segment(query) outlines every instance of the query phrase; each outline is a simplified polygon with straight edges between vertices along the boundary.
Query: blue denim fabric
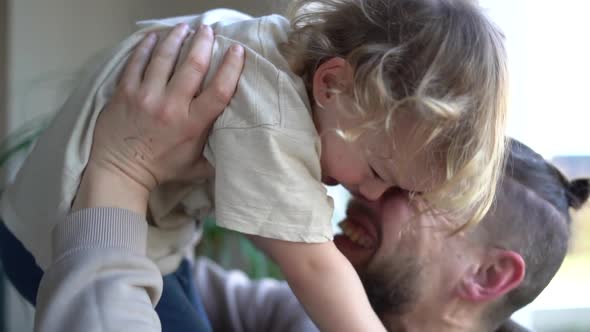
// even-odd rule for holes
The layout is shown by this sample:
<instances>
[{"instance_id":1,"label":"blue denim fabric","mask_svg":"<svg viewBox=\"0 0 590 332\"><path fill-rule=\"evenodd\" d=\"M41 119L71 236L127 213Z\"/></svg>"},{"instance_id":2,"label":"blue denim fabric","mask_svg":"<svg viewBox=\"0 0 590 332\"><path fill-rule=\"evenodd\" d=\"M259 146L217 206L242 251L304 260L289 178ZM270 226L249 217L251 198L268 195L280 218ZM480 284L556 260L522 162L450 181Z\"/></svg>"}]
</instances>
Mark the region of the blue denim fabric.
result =
<instances>
[{"instance_id":1,"label":"blue denim fabric","mask_svg":"<svg viewBox=\"0 0 590 332\"><path fill-rule=\"evenodd\" d=\"M193 282L193 275L190 262L184 260L176 271L163 277L163 291L162 296L155 309L160 319L163 332L182 332L186 331L199 332L212 330L199 295ZM6 276L22 296L34 306L36 302L36 298L43 271L36 263L33 256L27 251L19 240L6 228L0 220L0 256Z\"/></svg>"}]
</instances>

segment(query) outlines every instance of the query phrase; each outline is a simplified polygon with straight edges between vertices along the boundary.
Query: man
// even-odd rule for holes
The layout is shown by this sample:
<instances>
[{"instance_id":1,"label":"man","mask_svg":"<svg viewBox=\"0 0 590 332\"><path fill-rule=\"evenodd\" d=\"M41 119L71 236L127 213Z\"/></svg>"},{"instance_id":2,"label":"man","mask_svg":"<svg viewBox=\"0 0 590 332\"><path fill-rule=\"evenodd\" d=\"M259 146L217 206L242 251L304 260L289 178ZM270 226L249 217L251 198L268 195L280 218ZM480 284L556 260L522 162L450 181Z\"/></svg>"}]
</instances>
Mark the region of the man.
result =
<instances>
[{"instance_id":1,"label":"man","mask_svg":"<svg viewBox=\"0 0 590 332\"><path fill-rule=\"evenodd\" d=\"M353 264L359 273L374 309L390 331L494 331L499 328L503 331L517 331L521 328L513 322L506 322L512 313L534 300L554 276L563 260L568 246L570 217L568 209L580 207L588 196L588 180L567 181L556 168L523 144L512 141L506 171L496 204L481 223L455 234L460 224L442 216L415 214L414 203L404 191L391 190L380 201L370 202L356 196L350 202L345 220L340 224L344 234L336 236L335 241L338 247ZM202 260L197 263L196 278L214 329L241 331L265 330L269 321L283 321L282 329L296 331L289 323L301 325L286 286L266 281L253 282L236 272L226 272Z\"/></svg>"},{"instance_id":2,"label":"man","mask_svg":"<svg viewBox=\"0 0 590 332\"><path fill-rule=\"evenodd\" d=\"M515 311L532 301L546 286L556 273L564 258L568 244L570 218L568 208L575 204L570 199L571 185L556 169L527 147L514 141L510 148L509 160L496 204L480 224L458 234L452 235L459 225L440 216L434 217L424 215L412 220L414 214L406 194L394 192L381 202L371 203L356 199L351 203L349 217L344 223L354 225L348 233L361 232L372 234L379 249L362 251L349 245L351 236L338 241L339 247L358 269L375 310L392 330L440 331L451 330L476 331L493 331ZM587 197L577 197L578 201Z\"/></svg>"}]
</instances>

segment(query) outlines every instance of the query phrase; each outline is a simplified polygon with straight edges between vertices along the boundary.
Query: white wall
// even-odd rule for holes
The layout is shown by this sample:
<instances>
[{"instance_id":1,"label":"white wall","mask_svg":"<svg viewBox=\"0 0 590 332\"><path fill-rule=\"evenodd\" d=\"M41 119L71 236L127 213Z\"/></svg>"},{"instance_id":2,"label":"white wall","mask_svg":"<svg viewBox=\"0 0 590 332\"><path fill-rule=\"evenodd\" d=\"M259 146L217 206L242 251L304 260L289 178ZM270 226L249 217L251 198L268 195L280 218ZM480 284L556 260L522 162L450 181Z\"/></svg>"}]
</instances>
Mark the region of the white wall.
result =
<instances>
[{"instance_id":1,"label":"white wall","mask_svg":"<svg viewBox=\"0 0 590 332\"><path fill-rule=\"evenodd\" d=\"M247 1L229 0L210 1L184 0L41 0L0 0L8 2L8 11L4 18L8 24L7 41L7 57L6 61L8 70L6 107L8 111L3 114L6 129L13 129L37 115L52 111L62 103L72 85L74 73L94 54L98 51L112 46L134 30L134 22L141 19L191 14L217 7L231 7L253 14L262 14L277 8L276 1L268 0ZM0 133L0 137L6 135L5 131Z\"/></svg>"}]
</instances>

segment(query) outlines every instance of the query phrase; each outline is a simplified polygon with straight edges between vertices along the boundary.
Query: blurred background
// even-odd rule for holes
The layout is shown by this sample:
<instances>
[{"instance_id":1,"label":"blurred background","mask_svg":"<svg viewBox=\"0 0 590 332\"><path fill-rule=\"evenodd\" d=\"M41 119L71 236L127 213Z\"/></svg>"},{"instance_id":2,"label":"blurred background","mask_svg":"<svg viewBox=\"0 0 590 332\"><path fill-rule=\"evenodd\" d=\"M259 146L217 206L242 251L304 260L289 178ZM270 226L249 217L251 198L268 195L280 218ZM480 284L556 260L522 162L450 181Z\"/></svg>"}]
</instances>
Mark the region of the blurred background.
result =
<instances>
[{"instance_id":1,"label":"blurred background","mask_svg":"<svg viewBox=\"0 0 590 332\"><path fill-rule=\"evenodd\" d=\"M76 73L88 59L103 49L111 47L134 30L134 22L140 19L185 15L220 7L233 8L254 15L283 11L285 1L259 0L242 1L236 0L197 1L177 0L100 0L0 0L0 138L5 143L0 154L0 164L4 181L10 178L28 148L53 112L61 105L75 84ZM506 35L511 77L511 111L509 133L553 161L570 177L590 177L590 145L589 141L590 107L586 98L590 92L590 48L588 35L590 31L590 0L481 0L481 4ZM514 318L524 325L536 331L590 331L590 208L586 207L576 214L573 231L574 237L568 258L551 284L535 302L515 314ZM279 271L242 238L219 229L209 222L205 238L198 252L214 257L224 265L243 268L254 277L271 276L280 277ZM33 312L3 280L0 287L0 331L32 331ZM331 188L330 193L336 197L337 207L334 220L339 221L348 196L341 189Z\"/></svg>"}]
</instances>

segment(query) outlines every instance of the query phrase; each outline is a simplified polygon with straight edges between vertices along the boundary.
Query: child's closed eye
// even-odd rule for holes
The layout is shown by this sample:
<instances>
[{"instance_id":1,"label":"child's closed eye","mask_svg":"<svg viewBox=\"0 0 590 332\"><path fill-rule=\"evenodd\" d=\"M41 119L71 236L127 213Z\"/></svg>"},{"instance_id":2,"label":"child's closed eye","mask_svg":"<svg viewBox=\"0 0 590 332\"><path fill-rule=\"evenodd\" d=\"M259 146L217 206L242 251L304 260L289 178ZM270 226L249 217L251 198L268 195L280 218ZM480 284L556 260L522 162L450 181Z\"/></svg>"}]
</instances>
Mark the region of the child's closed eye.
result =
<instances>
[{"instance_id":1,"label":"child's closed eye","mask_svg":"<svg viewBox=\"0 0 590 332\"><path fill-rule=\"evenodd\" d=\"M372 166L369 166L370 170L371 170L372 174L374 177L375 178L381 181L385 182L385 181L376 171Z\"/></svg>"}]
</instances>

